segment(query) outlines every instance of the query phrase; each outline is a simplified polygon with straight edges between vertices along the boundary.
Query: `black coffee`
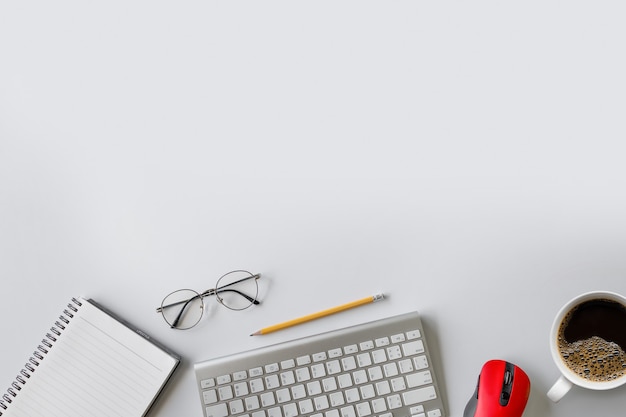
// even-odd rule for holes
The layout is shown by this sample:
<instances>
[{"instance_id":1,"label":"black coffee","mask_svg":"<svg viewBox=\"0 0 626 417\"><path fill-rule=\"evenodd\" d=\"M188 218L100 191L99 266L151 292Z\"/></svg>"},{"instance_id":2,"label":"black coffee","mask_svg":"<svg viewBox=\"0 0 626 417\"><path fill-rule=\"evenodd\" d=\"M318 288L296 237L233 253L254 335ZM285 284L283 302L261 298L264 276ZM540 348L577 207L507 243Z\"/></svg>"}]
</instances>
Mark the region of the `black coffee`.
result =
<instances>
[{"instance_id":1,"label":"black coffee","mask_svg":"<svg viewBox=\"0 0 626 417\"><path fill-rule=\"evenodd\" d=\"M584 302L576 306L564 317L559 328L558 337L558 344L563 361L572 370L583 378L593 381L610 381L626 375L626 307L620 303L606 299L597 299Z\"/></svg>"}]
</instances>

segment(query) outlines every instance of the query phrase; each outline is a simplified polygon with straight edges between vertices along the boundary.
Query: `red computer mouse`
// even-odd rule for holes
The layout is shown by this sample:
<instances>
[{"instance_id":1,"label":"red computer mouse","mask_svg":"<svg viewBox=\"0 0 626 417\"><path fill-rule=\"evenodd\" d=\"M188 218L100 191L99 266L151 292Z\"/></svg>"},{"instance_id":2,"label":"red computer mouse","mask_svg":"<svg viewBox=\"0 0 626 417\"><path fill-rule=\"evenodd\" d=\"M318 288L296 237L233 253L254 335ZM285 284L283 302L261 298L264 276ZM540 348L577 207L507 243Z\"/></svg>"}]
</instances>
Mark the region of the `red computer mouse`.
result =
<instances>
[{"instance_id":1,"label":"red computer mouse","mask_svg":"<svg viewBox=\"0 0 626 417\"><path fill-rule=\"evenodd\" d=\"M474 394L465 408L464 417L521 417L530 394L530 380L524 371L514 364L501 360L490 360L483 365Z\"/></svg>"}]
</instances>

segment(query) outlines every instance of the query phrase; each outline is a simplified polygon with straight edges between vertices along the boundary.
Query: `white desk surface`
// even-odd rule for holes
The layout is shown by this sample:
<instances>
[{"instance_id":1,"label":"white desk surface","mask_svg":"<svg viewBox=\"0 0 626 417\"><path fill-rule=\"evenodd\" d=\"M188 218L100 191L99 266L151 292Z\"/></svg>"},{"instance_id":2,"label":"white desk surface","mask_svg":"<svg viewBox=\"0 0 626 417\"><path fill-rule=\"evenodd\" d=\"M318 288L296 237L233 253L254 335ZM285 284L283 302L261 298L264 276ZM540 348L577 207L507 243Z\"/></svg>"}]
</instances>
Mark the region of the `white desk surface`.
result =
<instances>
[{"instance_id":1,"label":"white desk surface","mask_svg":"<svg viewBox=\"0 0 626 417\"><path fill-rule=\"evenodd\" d=\"M625 158L626 62L623 52L625 6L620 2L526 2L515 5L484 1L466 3L338 1L304 2L123 2L91 3L2 1L0 7L0 255L2 338L0 385L8 386L68 298L77 294L95 298L183 355L185 363L150 416L202 416L191 365L196 361L413 310L422 312L451 417L460 417L485 360L503 358L520 365L532 378L532 392L525 416L618 415L626 405L626 386L610 392L590 392L575 388L560 404L551 404L544 394L559 375L548 350L548 333L554 315L564 302L581 292L600 288L626 293L626 175ZM209 289L220 274L238 267L263 273L262 306L239 314L215 307L198 328L184 332L169 330L154 310L166 293L179 288ZM257 328L378 292L386 292L388 300L264 337L248 337Z\"/></svg>"}]
</instances>

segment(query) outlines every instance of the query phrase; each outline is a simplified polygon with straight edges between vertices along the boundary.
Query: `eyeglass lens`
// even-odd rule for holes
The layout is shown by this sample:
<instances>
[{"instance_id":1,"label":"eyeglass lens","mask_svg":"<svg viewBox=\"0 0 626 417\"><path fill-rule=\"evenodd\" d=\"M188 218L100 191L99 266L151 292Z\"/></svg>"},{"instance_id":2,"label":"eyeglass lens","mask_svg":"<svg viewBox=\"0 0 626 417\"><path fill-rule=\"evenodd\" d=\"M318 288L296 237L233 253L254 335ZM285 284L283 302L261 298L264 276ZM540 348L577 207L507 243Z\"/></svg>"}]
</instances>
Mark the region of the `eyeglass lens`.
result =
<instances>
[{"instance_id":1,"label":"eyeglass lens","mask_svg":"<svg viewBox=\"0 0 626 417\"><path fill-rule=\"evenodd\" d=\"M165 297L162 303L161 312L166 322L173 328L184 330L195 326L200 320L203 314L204 306L202 298L197 292L189 289L183 289L174 292Z\"/></svg>"},{"instance_id":2,"label":"eyeglass lens","mask_svg":"<svg viewBox=\"0 0 626 417\"><path fill-rule=\"evenodd\" d=\"M242 270L235 270L224 275L216 282L216 294L218 301L226 307L233 310L242 310L248 308L254 303L258 296L258 285L257 280L258 276L255 277L252 273Z\"/></svg>"}]
</instances>

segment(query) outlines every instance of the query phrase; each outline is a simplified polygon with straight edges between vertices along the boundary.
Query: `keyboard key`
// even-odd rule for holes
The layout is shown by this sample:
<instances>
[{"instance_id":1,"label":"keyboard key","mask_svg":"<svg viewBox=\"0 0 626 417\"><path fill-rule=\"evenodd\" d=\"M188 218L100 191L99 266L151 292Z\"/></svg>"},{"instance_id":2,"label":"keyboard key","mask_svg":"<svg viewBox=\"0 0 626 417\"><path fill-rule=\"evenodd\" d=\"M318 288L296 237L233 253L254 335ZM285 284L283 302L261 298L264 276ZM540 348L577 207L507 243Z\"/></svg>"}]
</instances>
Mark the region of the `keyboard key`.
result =
<instances>
[{"instance_id":1,"label":"keyboard key","mask_svg":"<svg viewBox=\"0 0 626 417\"><path fill-rule=\"evenodd\" d=\"M402 345L402 349L404 353L404 356L410 356L425 352L424 351L424 346L422 341L421 340L417 340L415 341L409 342Z\"/></svg>"},{"instance_id":2,"label":"keyboard key","mask_svg":"<svg viewBox=\"0 0 626 417\"><path fill-rule=\"evenodd\" d=\"M370 357L369 353L366 352L361 354L357 355L357 362L359 367L366 367L371 365L372 363L371 357Z\"/></svg>"},{"instance_id":3,"label":"keyboard key","mask_svg":"<svg viewBox=\"0 0 626 417\"><path fill-rule=\"evenodd\" d=\"M402 396L406 405L411 405L424 402L430 400L437 398L435 390L433 386L429 386L427 387L408 391L402 394Z\"/></svg>"},{"instance_id":4,"label":"keyboard key","mask_svg":"<svg viewBox=\"0 0 626 417\"><path fill-rule=\"evenodd\" d=\"M324 416L327 417L340 417L339 411L335 409L333 409L324 413Z\"/></svg>"},{"instance_id":5,"label":"keyboard key","mask_svg":"<svg viewBox=\"0 0 626 417\"><path fill-rule=\"evenodd\" d=\"M356 344L352 344L352 345L345 346L343 349L345 354L347 355L354 354L358 352L358 347Z\"/></svg>"},{"instance_id":6,"label":"keyboard key","mask_svg":"<svg viewBox=\"0 0 626 417\"><path fill-rule=\"evenodd\" d=\"M311 374L313 378L321 378L326 376L325 364L316 364L311 366Z\"/></svg>"},{"instance_id":7,"label":"keyboard key","mask_svg":"<svg viewBox=\"0 0 626 417\"><path fill-rule=\"evenodd\" d=\"M214 378L209 378L201 381L201 387L202 389L206 389L210 388L215 387L216 383Z\"/></svg>"},{"instance_id":8,"label":"keyboard key","mask_svg":"<svg viewBox=\"0 0 626 417\"><path fill-rule=\"evenodd\" d=\"M302 382L307 381L311 379L311 374L310 376L309 368L298 368L295 373L297 382Z\"/></svg>"},{"instance_id":9,"label":"keyboard key","mask_svg":"<svg viewBox=\"0 0 626 417\"><path fill-rule=\"evenodd\" d=\"M361 369L357 371L352 374L353 380L356 385L362 384L368 382L367 377L366 371Z\"/></svg>"},{"instance_id":10,"label":"keyboard key","mask_svg":"<svg viewBox=\"0 0 626 417\"><path fill-rule=\"evenodd\" d=\"M400 373L406 373L411 372L415 369L413 367L413 363L410 359L406 359L398 362L398 368L399 366Z\"/></svg>"},{"instance_id":11,"label":"keyboard key","mask_svg":"<svg viewBox=\"0 0 626 417\"><path fill-rule=\"evenodd\" d=\"M284 417L295 417L298 415L298 411L297 406L295 403L288 403L283 406L283 411Z\"/></svg>"},{"instance_id":12,"label":"keyboard key","mask_svg":"<svg viewBox=\"0 0 626 417\"><path fill-rule=\"evenodd\" d=\"M209 417L226 417L228 414L228 409L226 403L220 403L215 405L209 406L205 408L206 416Z\"/></svg>"},{"instance_id":13,"label":"keyboard key","mask_svg":"<svg viewBox=\"0 0 626 417\"><path fill-rule=\"evenodd\" d=\"M411 331L406 332L407 338L407 340L411 340L416 339L421 337L421 335L420 330L416 329Z\"/></svg>"},{"instance_id":14,"label":"keyboard key","mask_svg":"<svg viewBox=\"0 0 626 417\"><path fill-rule=\"evenodd\" d=\"M398 343L406 341L405 335L401 333L400 334L396 334L391 336L391 342L394 343Z\"/></svg>"},{"instance_id":15,"label":"keyboard key","mask_svg":"<svg viewBox=\"0 0 626 417\"><path fill-rule=\"evenodd\" d=\"M243 400L238 399L238 400L233 401L229 402L229 406L230 412L233 415L239 414L244 412Z\"/></svg>"},{"instance_id":16,"label":"keyboard key","mask_svg":"<svg viewBox=\"0 0 626 417\"><path fill-rule=\"evenodd\" d=\"M265 366L265 372L267 373L271 373L279 371L280 368L279 367L278 363L273 363Z\"/></svg>"},{"instance_id":17,"label":"keyboard key","mask_svg":"<svg viewBox=\"0 0 626 417\"><path fill-rule=\"evenodd\" d=\"M300 401L298 404L300 412L300 414L309 414L313 412L314 408L313 403L311 399L305 399L307 400Z\"/></svg>"},{"instance_id":18,"label":"keyboard key","mask_svg":"<svg viewBox=\"0 0 626 417\"><path fill-rule=\"evenodd\" d=\"M372 409L374 413L381 413L387 410L386 401L382 398L377 398L373 400L372 401Z\"/></svg>"},{"instance_id":19,"label":"keyboard key","mask_svg":"<svg viewBox=\"0 0 626 417\"><path fill-rule=\"evenodd\" d=\"M224 401L229 400L233 398L233 392L231 387L229 386L224 386L219 388L218 392L220 401Z\"/></svg>"},{"instance_id":20,"label":"keyboard key","mask_svg":"<svg viewBox=\"0 0 626 417\"><path fill-rule=\"evenodd\" d=\"M361 400L358 389L354 388L352 388L345 391L345 398L347 403L352 403Z\"/></svg>"},{"instance_id":21,"label":"keyboard key","mask_svg":"<svg viewBox=\"0 0 626 417\"><path fill-rule=\"evenodd\" d=\"M392 361L400 359L402 357L402 353L399 346L395 345L388 348L387 349L387 355L388 359Z\"/></svg>"},{"instance_id":22,"label":"keyboard key","mask_svg":"<svg viewBox=\"0 0 626 417\"><path fill-rule=\"evenodd\" d=\"M250 378L255 377L261 376L263 373L263 369L260 367L255 367L257 368L250 369L249 372Z\"/></svg>"},{"instance_id":23,"label":"keyboard key","mask_svg":"<svg viewBox=\"0 0 626 417\"><path fill-rule=\"evenodd\" d=\"M337 358L342 356L343 354L342 349L338 348L334 349L332 349L328 351L328 357L332 359L333 358Z\"/></svg>"},{"instance_id":24,"label":"keyboard key","mask_svg":"<svg viewBox=\"0 0 626 417\"><path fill-rule=\"evenodd\" d=\"M282 413L282 409L279 407L274 407L267 410L267 417L283 417Z\"/></svg>"},{"instance_id":25,"label":"keyboard key","mask_svg":"<svg viewBox=\"0 0 626 417\"><path fill-rule=\"evenodd\" d=\"M356 417L356 414L353 406L351 405L350 405L340 409L341 417Z\"/></svg>"},{"instance_id":26,"label":"keyboard key","mask_svg":"<svg viewBox=\"0 0 626 417\"><path fill-rule=\"evenodd\" d=\"M371 381L375 381L379 380L383 378L383 372L381 367L380 366L376 366L368 369L368 374L370 382Z\"/></svg>"},{"instance_id":27,"label":"keyboard key","mask_svg":"<svg viewBox=\"0 0 626 417\"><path fill-rule=\"evenodd\" d=\"M250 380L250 392L254 393L258 393L264 391L264 387L263 380L262 378L255 378L257 379Z\"/></svg>"},{"instance_id":28,"label":"keyboard key","mask_svg":"<svg viewBox=\"0 0 626 417\"><path fill-rule=\"evenodd\" d=\"M245 399L245 403L246 409L247 411L251 411L259 409L260 407L259 397L255 396L252 396Z\"/></svg>"},{"instance_id":29,"label":"keyboard key","mask_svg":"<svg viewBox=\"0 0 626 417\"><path fill-rule=\"evenodd\" d=\"M428 368L428 361L425 355L420 355L420 356L413 358L414 366L415 364L415 369L418 370Z\"/></svg>"},{"instance_id":30,"label":"keyboard key","mask_svg":"<svg viewBox=\"0 0 626 417\"><path fill-rule=\"evenodd\" d=\"M326 367L329 375L337 374L337 373L341 372L341 366L339 360L333 360L326 363Z\"/></svg>"},{"instance_id":31,"label":"keyboard key","mask_svg":"<svg viewBox=\"0 0 626 417\"><path fill-rule=\"evenodd\" d=\"M295 366L295 362L293 359L289 359L289 360L282 361L280 365L281 365L281 369L285 370L286 369L294 368Z\"/></svg>"},{"instance_id":32,"label":"keyboard key","mask_svg":"<svg viewBox=\"0 0 626 417\"><path fill-rule=\"evenodd\" d=\"M337 389L337 385L336 380L334 377L330 377L322 380L322 385L325 393L326 392L333 391Z\"/></svg>"},{"instance_id":33,"label":"keyboard key","mask_svg":"<svg viewBox=\"0 0 626 417\"><path fill-rule=\"evenodd\" d=\"M307 392L309 396L314 396L318 395L322 393L321 383L317 380L316 380L306 384Z\"/></svg>"},{"instance_id":34,"label":"keyboard key","mask_svg":"<svg viewBox=\"0 0 626 417\"><path fill-rule=\"evenodd\" d=\"M419 413L424 413L424 406L420 404L420 405L410 407L410 411L411 415L415 415Z\"/></svg>"},{"instance_id":35,"label":"keyboard key","mask_svg":"<svg viewBox=\"0 0 626 417\"><path fill-rule=\"evenodd\" d=\"M330 402L332 407L338 407L345 404L345 402L344 397L342 392L336 392L329 395Z\"/></svg>"},{"instance_id":36,"label":"keyboard key","mask_svg":"<svg viewBox=\"0 0 626 417\"><path fill-rule=\"evenodd\" d=\"M328 409L330 407L328 399L328 397L324 395L317 397L314 400L315 411L320 411Z\"/></svg>"},{"instance_id":37,"label":"keyboard key","mask_svg":"<svg viewBox=\"0 0 626 417\"><path fill-rule=\"evenodd\" d=\"M402 401L400 395L396 394L395 394L388 397L387 398L388 408L391 410L396 409L402 407Z\"/></svg>"},{"instance_id":38,"label":"keyboard key","mask_svg":"<svg viewBox=\"0 0 626 417\"><path fill-rule=\"evenodd\" d=\"M428 411L427 416L430 417L441 417L442 415L440 409L433 409L435 410Z\"/></svg>"},{"instance_id":39,"label":"keyboard key","mask_svg":"<svg viewBox=\"0 0 626 417\"><path fill-rule=\"evenodd\" d=\"M218 386L219 385L223 385L231 382L231 376L229 375L221 375L223 376L219 376L216 378Z\"/></svg>"},{"instance_id":40,"label":"keyboard key","mask_svg":"<svg viewBox=\"0 0 626 417\"><path fill-rule=\"evenodd\" d=\"M408 387L411 388L417 387L423 385L430 384L433 382L432 377L430 371L425 371L421 372L415 373L406 376L407 384Z\"/></svg>"},{"instance_id":41,"label":"keyboard key","mask_svg":"<svg viewBox=\"0 0 626 417\"><path fill-rule=\"evenodd\" d=\"M402 391L406 389L406 386L405 381L403 377L398 377L400 378L395 378L391 380L391 387L393 392L397 392Z\"/></svg>"},{"instance_id":42,"label":"keyboard key","mask_svg":"<svg viewBox=\"0 0 626 417\"><path fill-rule=\"evenodd\" d=\"M217 392L214 390L210 390L208 391L204 391L203 394L203 400L205 405L207 405L212 404L217 402Z\"/></svg>"},{"instance_id":43,"label":"keyboard key","mask_svg":"<svg viewBox=\"0 0 626 417\"><path fill-rule=\"evenodd\" d=\"M293 371L288 371L280 374L280 376L281 382L283 386L288 385L295 383L295 377Z\"/></svg>"},{"instance_id":44,"label":"keyboard key","mask_svg":"<svg viewBox=\"0 0 626 417\"><path fill-rule=\"evenodd\" d=\"M263 407L269 407L276 404L276 403L273 392L269 391L271 392L266 392L261 394L260 397L261 403Z\"/></svg>"},{"instance_id":45,"label":"keyboard key","mask_svg":"<svg viewBox=\"0 0 626 417\"><path fill-rule=\"evenodd\" d=\"M354 356L348 356L350 357L346 357L341 360L343 370L346 371L350 371L356 369L357 366L356 363Z\"/></svg>"},{"instance_id":46,"label":"keyboard key","mask_svg":"<svg viewBox=\"0 0 626 417\"><path fill-rule=\"evenodd\" d=\"M319 362L323 361L327 359L327 355L326 352L319 352L312 355L313 361L314 362Z\"/></svg>"},{"instance_id":47,"label":"keyboard key","mask_svg":"<svg viewBox=\"0 0 626 417\"><path fill-rule=\"evenodd\" d=\"M304 385L298 384L300 385L296 385L291 388L292 397L294 400L298 400L303 398L306 397L306 391Z\"/></svg>"},{"instance_id":48,"label":"keyboard key","mask_svg":"<svg viewBox=\"0 0 626 417\"><path fill-rule=\"evenodd\" d=\"M372 414L371 410L370 405L368 402L364 402L356 405L356 410L358 417L364 417L368 416Z\"/></svg>"},{"instance_id":49,"label":"keyboard key","mask_svg":"<svg viewBox=\"0 0 626 417\"><path fill-rule=\"evenodd\" d=\"M387 337L383 337L381 338L375 339L375 343L376 347L385 347L389 345L390 343L389 338Z\"/></svg>"},{"instance_id":50,"label":"keyboard key","mask_svg":"<svg viewBox=\"0 0 626 417\"><path fill-rule=\"evenodd\" d=\"M375 384L376 388L376 389L379 396L383 396L388 394L391 392L391 388L388 381L386 380L385 380Z\"/></svg>"},{"instance_id":51,"label":"keyboard key","mask_svg":"<svg viewBox=\"0 0 626 417\"><path fill-rule=\"evenodd\" d=\"M298 366L302 366L307 365L311 363L311 358L309 355L305 355L297 358L296 361Z\"/></svg>"},{"instance_id":52,"label":"keyboard key","mask_svg":"<svg viewBox=\"0 0 626 417\"><path fill-rule=\"evenodd\" d=\"M248 386L246 382L242 382L234 384L234 392L236 397L239 397L244 396L249 394Z\"/></svg>"},{"instance_id":53,"label":"keyboard key","mask_svg":"<svg viewBox=\"0 0 626 417\"><path fill-rule=\"evenodd\" d=\"M384 349L379 349L372 352L373 363L374 362L375 364L379 364L387 361L387 357Z\"/></svg>"},{"instance_id":54,"label":"keyboard key","mask_svg":"<svg viewBox=\"0 0 626 417\"><path fill-rule=\"evenodd\" d=\"M375 346L373 341L369 340L360 343L359 346L362 351L369 350L373 349Z\"/></svg>"},{"instance_id":55,"label":"keyboard key","mask_svg":"<svg viewBox=\"0 0 626 417\"><path fill-rule=\"evenodd\" d=\"M353 385L352 380L350 374L342 374L337 377L337 381L340 388L345 388L349 387Z\"/></svg>"},{"instance_id":56,"label":"keyboard key","mask_svg":"<svg viewBox=\"0 0 626 417\"><path fill-rule=\"evenodd\" d=\"M266 387L268 390L272 390L277 388L280 386L279 377L278 375L274 374L273 375L267 376L265 379L265 383Z\"/></svg>"},{"instance_id":57,"label":"keyboard key","mask_svg":"<svg viewBox=\"0 0 626 417\"><path fill-rule=\"evenodd\" d=\"M285 403L292 400L291 399L290 390L286 388L284 388L276 391L276 398L278 403L280 404Z\"/></svg>"},{"instance_id":58,"label":"keyboard key","mask_svg":"<svg viewBox=\"0 0 626 417\"><path fill-rule=\"evenodd\" d=\"M376 393L373 385L372 384L368 384L361 387L360 388L361 398L365 400L370 399L375 397Z\"/></svg>"},{"instance_id":59,"label":"keyboard key","mask_svg":"<svg viewBox=\"0 0 626 417\"><path fill-rule=\"evenodd\" d=\"M238 382L236 381L241 381L247 379L247 373L248 372L244 371L233 372L233 381Z\"/></svg>"},{"instance_id":60,"label":"keyboard key","mask_svg":"<svg viewBox=\"0 0 626 417\"><path fill-rule=\"evenodd\" d=\"M398 369L396 363L392 362L393 363L385 364L383 367L384 373L387 378L389 378L398 375Z\"/></svg>"}]
</instances>

